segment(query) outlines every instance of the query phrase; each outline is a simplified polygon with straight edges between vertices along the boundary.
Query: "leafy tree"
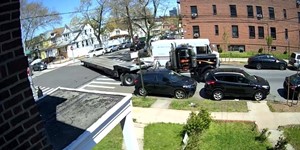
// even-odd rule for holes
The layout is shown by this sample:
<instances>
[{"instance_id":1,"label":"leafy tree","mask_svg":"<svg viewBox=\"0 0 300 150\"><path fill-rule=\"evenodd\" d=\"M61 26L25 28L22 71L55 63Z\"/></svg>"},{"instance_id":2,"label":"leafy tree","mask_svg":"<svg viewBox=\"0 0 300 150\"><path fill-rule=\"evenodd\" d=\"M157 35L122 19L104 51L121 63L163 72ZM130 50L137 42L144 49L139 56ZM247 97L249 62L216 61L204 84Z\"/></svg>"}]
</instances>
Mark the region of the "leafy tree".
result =
<instances>
[{"instance_id":1,"label":"leafy tree","mask_svg":"<svg viewBox=\"0 0 300 150\"><path fill-rule=\"evenodd\" d=\"M269 35L266 37L266 42L268 49L268 54L270 52L270 48L272 44L273 40L273 37Z\"/></svg>"},{"instance_id":2,"label":"leafy tree","mask_svg":"<svg viewBox=\"0 0 300 150\"><path fill-rule=\"evenodd\" d=\"M59 12L51 10L46 7L40 2L29 2L26 0L21 0L20 3L20 9L21 13L20 15L22 31L22 38L24 45L24 47L28 49L29 48L33 47L36 42L34 42L34 39L31 43L30 41L35 35L36 33L39 29L48 27L60 23L61 19L61 16L57 13Z\"/></svg>"},{"instance_id":3,"label":"leafy tree","mask_svg":"<svg viewBox=\"0 0 300 150\"><path fill-rule=\"evenodd\" d=\"M84 19L85 19L85 23L87 23L92 27L94 31L94 35L95 35L100 45L102 45L101 34L103 34L105 30L104 31L105 17L107 13L108 13L110 9L108 6L109 6L109 1L111 0L96 0L96 4L97 3L95 8L93 8L92 0L80 0L80 4L79 8L77 8L81 13Z\"/></svg>"}]
</instances>

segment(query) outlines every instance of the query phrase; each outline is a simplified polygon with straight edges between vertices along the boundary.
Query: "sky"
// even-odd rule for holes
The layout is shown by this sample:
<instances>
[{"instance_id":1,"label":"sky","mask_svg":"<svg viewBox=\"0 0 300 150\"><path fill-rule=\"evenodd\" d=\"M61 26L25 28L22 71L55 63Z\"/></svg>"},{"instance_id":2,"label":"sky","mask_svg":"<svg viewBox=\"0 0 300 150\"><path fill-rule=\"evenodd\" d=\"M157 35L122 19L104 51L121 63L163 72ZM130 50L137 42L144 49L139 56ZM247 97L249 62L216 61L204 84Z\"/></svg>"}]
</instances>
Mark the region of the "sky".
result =
<instances>
[{"instance_id":1,"label":"sky","mask_svg":"<svg viewBox=\"0 0 300 150\"><path fill-rule=\"evenodd\" d=\"M80 6L80 0L28 0L28 2L32 2L33 1L38 2L42 2L44 6L48 7L50 10L54 10L60 13L64 13L71 12L75 11L75 8ZM62 15L62 20L61 24L54 26L57 27L62 27L66 24L69 24L73 16L74 15L66 14L64 15ZM164 1L167 3L168 3L168 10L170 10L174 8L172 7L177 7L177 0L161 0ZM169 11L167 11L166 14L169 15ZM41 32L43 31L38 31ZM161 13L160 15L162 15Z\"/></svg>"}]
</instances>

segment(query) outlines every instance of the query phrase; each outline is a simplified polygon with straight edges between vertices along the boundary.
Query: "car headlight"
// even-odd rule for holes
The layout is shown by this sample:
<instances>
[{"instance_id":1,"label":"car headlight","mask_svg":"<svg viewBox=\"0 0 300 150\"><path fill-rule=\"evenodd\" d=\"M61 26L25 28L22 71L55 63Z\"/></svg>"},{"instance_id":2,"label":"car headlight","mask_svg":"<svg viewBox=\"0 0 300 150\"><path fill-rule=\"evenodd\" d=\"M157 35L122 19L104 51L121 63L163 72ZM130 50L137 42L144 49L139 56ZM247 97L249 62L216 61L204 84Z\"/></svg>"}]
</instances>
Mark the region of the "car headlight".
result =
<instances>
[{"instance_id":1,"label":"car headlight","mask_svg":"<svg viewBox=\"0 0 300 150\"><path fill-rule=\"evenodd\" d=\"M183 88L192 88L192 85L183 85Z\"/></svg>"},{"instance_id":2,"label":"car headlight","mask_svg":"<svg viewBox=\"0 0 300 150\"><path fill-rule=\"evenodd\" d=\"M270 87L266 85L263 85L262 88L267 89L271 88Z\"/></svg>"}]
</instances>

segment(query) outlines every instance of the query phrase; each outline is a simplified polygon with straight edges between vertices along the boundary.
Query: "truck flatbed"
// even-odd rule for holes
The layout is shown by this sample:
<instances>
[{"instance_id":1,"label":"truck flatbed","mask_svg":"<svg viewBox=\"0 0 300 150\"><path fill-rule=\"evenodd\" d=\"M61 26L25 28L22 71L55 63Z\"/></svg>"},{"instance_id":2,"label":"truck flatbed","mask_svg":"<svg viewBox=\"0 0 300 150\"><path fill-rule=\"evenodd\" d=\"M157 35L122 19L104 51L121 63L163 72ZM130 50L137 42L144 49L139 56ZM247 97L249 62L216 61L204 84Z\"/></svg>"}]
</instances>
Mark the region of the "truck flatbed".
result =
<instances>
[{"instance_id":1,"label":"truck flatbed","mask_svg":"<svg viewBox=\"0 0 300 150\"><path fill-rule=\"evenodd\" d=\"M137 75L137 73L140 69L140 65L134 62L126 61L119 61L115 59L111 58L108 58L111 56L102 56L100 57L96 57L84 58L80 60L83 64L84 66L89 67L100 70L109 75L115 78L120 78L121 81L124 81L124 85L133 85L133 81ZM143 69L147 69L153 65L146 64L142 64L141 67Z\"/></svg>"}]
</instances>

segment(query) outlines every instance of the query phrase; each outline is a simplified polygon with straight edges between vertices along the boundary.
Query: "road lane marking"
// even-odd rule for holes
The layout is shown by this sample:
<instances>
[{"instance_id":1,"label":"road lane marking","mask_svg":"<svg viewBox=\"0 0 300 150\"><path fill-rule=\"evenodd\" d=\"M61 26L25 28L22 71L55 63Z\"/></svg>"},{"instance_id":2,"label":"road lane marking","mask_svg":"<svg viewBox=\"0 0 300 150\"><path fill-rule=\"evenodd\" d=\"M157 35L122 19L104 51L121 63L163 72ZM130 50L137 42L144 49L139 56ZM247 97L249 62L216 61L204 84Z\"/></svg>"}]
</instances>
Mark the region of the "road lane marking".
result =
<instances>
[{"instance_id":1,"label":"road lane marking","mask_svg":"<svg viewBox=\"0 0 300 150\"><path fill-rule=\"evenodd\" d=\"M108 85L106 84L115 85L119 85L122 83L120 82L101 82L97 81L93 81L89 83L92 84L105 84Z\"/></svg>"},{"instance_id":2,"label":"road lane marking","mask_svg":"<svg viewBox=\"0 0 300 150\"><path fill-rule=\"evenodd\" d=\"M81 89L85 89L87 87L93 87L98 88L102 88L115 89L115 87L109 86L93 85L86 85L83 87L81 87Z\"/></svg>"}]
</instances>

